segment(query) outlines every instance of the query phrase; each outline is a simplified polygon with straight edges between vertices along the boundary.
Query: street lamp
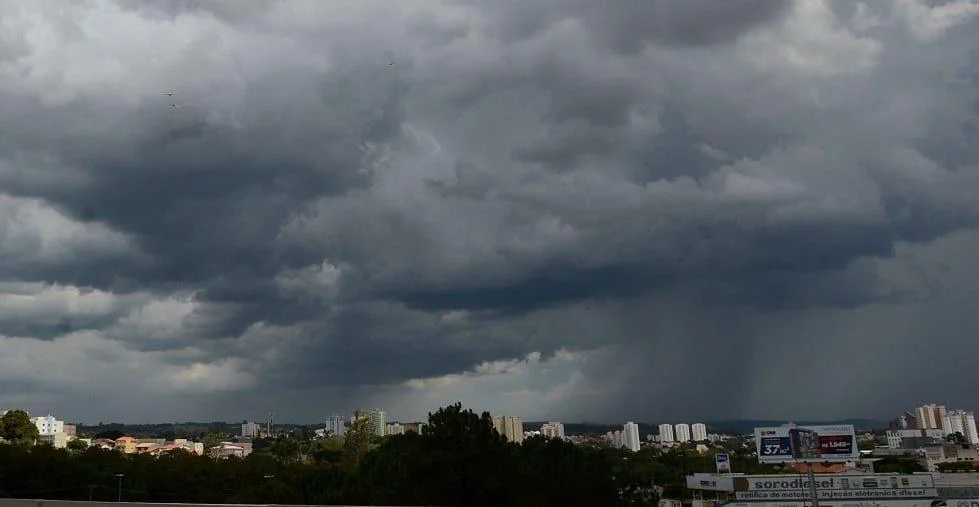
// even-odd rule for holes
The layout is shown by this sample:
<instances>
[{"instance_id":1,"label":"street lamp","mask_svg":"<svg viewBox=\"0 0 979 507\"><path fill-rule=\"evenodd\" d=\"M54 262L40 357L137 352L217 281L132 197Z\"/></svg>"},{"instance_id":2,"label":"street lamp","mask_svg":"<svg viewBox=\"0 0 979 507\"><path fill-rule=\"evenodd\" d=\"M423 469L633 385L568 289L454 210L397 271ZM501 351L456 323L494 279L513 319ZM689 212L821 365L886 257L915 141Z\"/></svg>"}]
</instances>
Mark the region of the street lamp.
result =
<instances>
[{"instance_id":1,"label":"street lamp","mask_svg":"<svg viewBox=\"0 0 979 507\"><path fill-rule=\"evenodd\" d=\"M118 473L114 475L118 480L118 493L117 502L121 502L122 484L122 480L125 475L126 474Z\"/></svg>"}]
</instances>

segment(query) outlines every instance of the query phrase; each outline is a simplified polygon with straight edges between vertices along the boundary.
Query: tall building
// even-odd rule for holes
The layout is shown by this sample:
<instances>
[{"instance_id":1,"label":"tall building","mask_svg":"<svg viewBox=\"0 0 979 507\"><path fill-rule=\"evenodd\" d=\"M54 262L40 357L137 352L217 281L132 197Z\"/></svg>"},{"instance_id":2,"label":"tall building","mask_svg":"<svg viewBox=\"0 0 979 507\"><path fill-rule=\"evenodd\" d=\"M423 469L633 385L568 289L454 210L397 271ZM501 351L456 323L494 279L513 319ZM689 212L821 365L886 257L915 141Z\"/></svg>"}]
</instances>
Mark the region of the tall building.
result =
<instances>
[{"instance_id":1,"label":"tall building","mask_svg":"<svg viewBox=\"0 0 979 507\"><path fill-rule=\"evenodd\" d=\"M979 445L979 434L977 434L975 418L973 412L958 410L949 411L947 417L949 421L949 427L946 431L947 434L961 433L965 438L968 443L975 445Z\"/></svg>"},{"instance_id":2,"label":"tall building","mask_svg":"<svg viewBox=\"0 0 979 507\"><path fill-rule=\"evenodd\" d=\"M361 419L365 419L369 420L370 431L377 436L385 436L386 430L386 415L384 411L376 409L366 410L356 410L351 418L351 423L355 422Z\"/></svg>"},{"instance_id":3,"label":"tall building","mask_svg":"<svg viewBox=\"0 0 979 507\"><path fill-rule=\"evenodd\" d=\"M341 415L334 414L329 417L326 422L326 429L329 434L334 436L343 437L345 430L345 424L344 419Z\"/></svg>"},{"instance_id":4,"label":"tall building","mask_svg":"<svg viewBox=\"0 0 979 507\"><path fill-rule=\"evenodd\" d=\"M675 437L676 441L681 442L689 442L691 439L691 433L690 426L685 423L680 423L675 426Z\"/></svg>"},{"instance_id":5,"label":"tall building","mask_svg":"<svg viewBox=\"0 0 979 507\"><path fill-rule=\"evenodd\" d=\"M638 452L640 448L639 428L637 424L629 420L623 427L623 446L634 452Z\"/></svg>"},{"instance_id":6,"label":"tall building","mask_svg":"<svg viewBox=\"0 0 979 507\"><path fill-rule=\"evenodd\" d=\"M546 438L556 438L563 439L565 436L563 423L557 422L549 422L542 425L540 431L542 435Z\"/></svg>"},{"instance_id":7,"label":"tall building","mask_svg":"<svg viewBox=\"0 0 979 507\"><path fill-rule=\"evenodd\" d=\"M692 439L697 442L708 441L708 435L706 426L702 423L696 423L691 426Z\"/></svg>"},{"instance_id":8,"label":"tall building","mask_svg":"<svg viewBox=\"0 0 979 507\"><path fill-rule=\"evenodd\" d=\"M675 442L673 427L671 424L659 424L659 438L660 442Z\"/></svg>"},{"instance_id":9,"label":"tall building","mask_svg":"<svg viewBox=\"0 0 979 507\"><path fill-rule=\"evenodd\" d=\"M242 422L241 427L241 436L245 438L258 438L261 433L261 425L254 422L250 422L246 420Z\"/></svg>"},{"instance_id":10,"label":"tall building","mask_svg":"<svg viewBox=\"0 0 979 507\"><path fill-rule=\"evenodd\" d=\"M917 407L915 417L917 423L918 429L947 429L942 423L948 423L947 410L944 405L930 404Z\"/></svg>"},{"instance_id":11,"label":"tall building","mask_svg":"<svg viewBox=\"0 0 979 507\"><path fill-rule=\"evenodd\" d=\"M403 435L405 432L405 427L397 422L395 422L387 425L386 434L389 435Z\"/></svg>"},{"instance_id":12,"label":"tall building","mask_svg":"<svg viewBox=\"0 0 979 507\"><path fill-rule=\"evenodd\" d=\"M494 416L493 419L494 428L510 442L523 443L523 428L522 417L516 416Z\"/></svg>"},{"instance_id":13,"label":"tall building","mask_svg":"<svg viewBox=\"0 0 979 507\"><path fill-rule=\"evenodd\" d=\"M376 409L368 411L368 418L370 421L372 431L375 435L383 437L386 433L386 415L384 411Z\"/></svg>"},{"instance_id":14,"label":"tall building","mask_svg":"<svg viewBox=\"0 0 979 507\"><path fill-rule=\"evenodd\" d=\"M975 417L973 412L964 412L963 418L965 430L964 435L971 445L979 445L979 431L977 431L977 427Z\"/></svg>"}]
</instances>

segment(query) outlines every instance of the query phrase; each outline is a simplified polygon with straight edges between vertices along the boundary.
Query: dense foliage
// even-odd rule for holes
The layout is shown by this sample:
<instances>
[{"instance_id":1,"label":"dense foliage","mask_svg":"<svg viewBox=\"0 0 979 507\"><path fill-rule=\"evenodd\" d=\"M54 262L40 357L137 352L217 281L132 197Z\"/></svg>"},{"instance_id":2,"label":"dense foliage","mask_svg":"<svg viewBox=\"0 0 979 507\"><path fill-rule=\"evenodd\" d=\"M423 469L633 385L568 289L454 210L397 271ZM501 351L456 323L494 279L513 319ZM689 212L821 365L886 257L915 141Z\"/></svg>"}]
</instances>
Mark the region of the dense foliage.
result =
<instances>
[{"instance_id":1,"label":"dense foliage","mask_svg":"<svg viewBox=\"0 0 979 507\"><path fill-rule=\"evenodd\" d=\"M713 468L713 458L681 450L661 454L651 449L635 453L596 446L576 445L562 440L528 439L521 445L508 443L494 430L488 414L478 415L456 404L432 414L422 435L411 433L376 440L364 423L353 425L344 439L327 438L313 442L291 437L255 441L255 451L245 459L216 459L184 453L160 456L130 455L96 449L59 450L46 446L0 446L0 496L85 500L114 500L156 502L312 504L518 506L578 505L601 506L655 504L654 484L665 488L665 495L680 495L685 474ZM734 467L749 466L752 460L734 455Z\"/></svg>"},{"instance_id":2,"label":"dense foliage","mask_svg":"<svg viewBox=\"0 0 979 507\"><path fill-rule=\"evenodd\" d=\"M31 420L27 412L20 410L9 410L0 419L0 439L8 443L19 446L28 445L33 445L39 437L39 433L37 427Z\"/></svg>"}]
</instances>

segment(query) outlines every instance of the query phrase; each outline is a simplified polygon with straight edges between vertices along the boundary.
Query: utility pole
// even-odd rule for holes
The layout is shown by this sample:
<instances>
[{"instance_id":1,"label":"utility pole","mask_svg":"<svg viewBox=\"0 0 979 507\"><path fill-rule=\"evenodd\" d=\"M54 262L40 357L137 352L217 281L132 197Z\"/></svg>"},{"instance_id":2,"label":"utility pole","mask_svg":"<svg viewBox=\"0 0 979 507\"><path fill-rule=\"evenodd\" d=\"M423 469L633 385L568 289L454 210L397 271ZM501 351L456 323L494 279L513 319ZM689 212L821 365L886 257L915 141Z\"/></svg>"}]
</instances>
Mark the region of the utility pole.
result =
<instances>
[{"instance_id":1,"label":"utility pole","mask_svg":"<svg viewBox=\"0 0 979 507\"><path fill-rule=\"evenodd\" d=\"M819 507L818 500L818 496L815 478L814 469L814 465L812 461L806 461L807 474L809 483L809 489L812 505L812 507Z\"/></svg>"},{"instance_id":2,"label":"utility pole","mask_svg":"<svg viewBox=\"0 0 979 507\"><path fill-rule=\"evenodd\" d=\"M121 502L122 488L122 480L125 474L119 473L115 475L117 477L118 481L118 491L117 502Z\"/></svg>"}]
</instances>

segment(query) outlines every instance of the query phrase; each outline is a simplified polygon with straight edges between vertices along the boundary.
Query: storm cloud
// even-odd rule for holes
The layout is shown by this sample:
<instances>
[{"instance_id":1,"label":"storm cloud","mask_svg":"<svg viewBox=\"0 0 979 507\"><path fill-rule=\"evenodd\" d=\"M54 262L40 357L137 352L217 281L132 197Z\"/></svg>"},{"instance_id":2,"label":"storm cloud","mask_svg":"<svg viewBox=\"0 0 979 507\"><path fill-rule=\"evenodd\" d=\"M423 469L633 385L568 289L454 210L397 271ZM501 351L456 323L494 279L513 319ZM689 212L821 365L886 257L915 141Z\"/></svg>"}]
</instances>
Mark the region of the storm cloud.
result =
<instances>
[{"instance_id":1,"label":"storm cloud","mask_svg":"<svg viewBox=\"0 0 979 507\"><path fill-rule=\"evenodd\" d=\"M5 18L0 43L0 402L83 422L255 418L273 409L286 420L310 421L363 406L387 408L395 418L412 419L456 398L477 409L567 420L882 417L930 399L971 408L977 401L968 387L976 352L979 216L979 6L973 1L679 1L642 2L427 0L138 1L0 2ZM947 365L938 376L920 376L934 364Z\"/></svg>"}]
</instances>

